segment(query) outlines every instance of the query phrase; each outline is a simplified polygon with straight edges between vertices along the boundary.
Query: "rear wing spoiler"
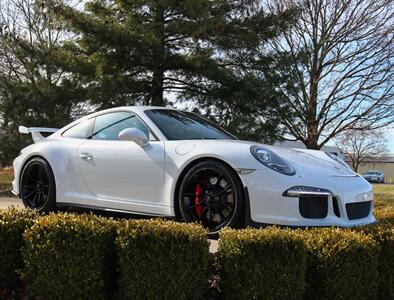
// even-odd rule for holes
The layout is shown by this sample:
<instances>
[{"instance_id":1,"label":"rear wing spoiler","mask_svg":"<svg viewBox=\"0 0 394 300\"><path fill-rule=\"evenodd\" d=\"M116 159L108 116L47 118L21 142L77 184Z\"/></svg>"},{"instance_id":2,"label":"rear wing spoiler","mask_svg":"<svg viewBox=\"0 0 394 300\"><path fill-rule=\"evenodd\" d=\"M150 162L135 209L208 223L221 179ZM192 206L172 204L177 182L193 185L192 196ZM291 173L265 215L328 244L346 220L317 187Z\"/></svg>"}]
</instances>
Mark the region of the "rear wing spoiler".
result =
<instances>
[{"instance_id":1,"label":"rear wing spoiler","mask_svg":"<svg viewBox=\"0 0 394 300\"><path fill-rule=\"evenodd\" d=\"M60 129L54 128L35 127L31 127L19 126L19 132L23 134L28 134L30 133L35 144L36 143L40 142L46 139L41 133L43 132L52 133L53 133L59 130Z\"/></svg>"}]
</instances>

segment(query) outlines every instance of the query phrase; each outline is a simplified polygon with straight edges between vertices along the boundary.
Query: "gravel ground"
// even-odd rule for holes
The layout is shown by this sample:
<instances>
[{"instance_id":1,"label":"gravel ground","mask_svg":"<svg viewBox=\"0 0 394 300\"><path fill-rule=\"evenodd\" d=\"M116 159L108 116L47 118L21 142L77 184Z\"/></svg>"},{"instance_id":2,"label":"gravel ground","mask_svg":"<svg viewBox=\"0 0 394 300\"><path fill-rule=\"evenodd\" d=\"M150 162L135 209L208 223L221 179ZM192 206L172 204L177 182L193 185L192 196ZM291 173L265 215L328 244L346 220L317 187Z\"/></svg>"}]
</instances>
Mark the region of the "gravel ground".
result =
<instances>
[{"instance_id":1,"label":"gravel ground","mask_svg":"<svg viewBox=\"0 0 394 300\"><path fill-rule=\"evenodd\" d=\"M18 198L11 196L0 196L0 209L5 209L11 206L13 206L23 208L23 206L22 201Z\"/></svg>"}]
</instances>

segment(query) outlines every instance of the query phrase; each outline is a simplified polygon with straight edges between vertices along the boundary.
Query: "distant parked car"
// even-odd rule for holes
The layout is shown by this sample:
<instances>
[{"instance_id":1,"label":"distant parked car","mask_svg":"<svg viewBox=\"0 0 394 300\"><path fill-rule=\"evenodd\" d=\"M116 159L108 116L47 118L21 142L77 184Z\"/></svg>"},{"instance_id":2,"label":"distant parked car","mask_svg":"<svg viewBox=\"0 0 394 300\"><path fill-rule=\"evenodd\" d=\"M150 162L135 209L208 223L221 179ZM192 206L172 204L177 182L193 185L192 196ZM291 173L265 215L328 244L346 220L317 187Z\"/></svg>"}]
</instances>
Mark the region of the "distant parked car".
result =
<instances>
[{"instance_id":1,"label":"distant parked car","mask_svg":"<svg viewBox=\"0 0 394 300\"><path fill-rule=\"evenodd\" d=\"M384 183L384 174L382 171L374 170L370 170L363 174L363 176L367 181L372 182L380 183Z\"/></svg>"}]
</instances>

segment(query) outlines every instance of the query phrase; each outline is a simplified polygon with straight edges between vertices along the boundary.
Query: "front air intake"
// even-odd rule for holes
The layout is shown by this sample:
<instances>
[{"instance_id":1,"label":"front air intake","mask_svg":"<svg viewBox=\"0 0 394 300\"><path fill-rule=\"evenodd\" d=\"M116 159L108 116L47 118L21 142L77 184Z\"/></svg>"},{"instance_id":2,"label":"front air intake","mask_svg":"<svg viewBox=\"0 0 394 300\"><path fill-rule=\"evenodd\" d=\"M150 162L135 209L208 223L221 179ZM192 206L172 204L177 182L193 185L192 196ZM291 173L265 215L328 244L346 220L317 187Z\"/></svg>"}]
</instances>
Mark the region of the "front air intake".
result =
<instances>
[{"instance_id":1,"label":"front air intake","mask_svg":"<svg viewBox=\"0 0 394 300\"><path fill-rule=\"evenodd\" d=\"M301 216L305 218L316 219L324 218L327 216L328 212L328 196L324 195L300 195L299 200L299 209Z\"/></svg>"},{"instance_id":2,"label":"front air intake","mask_svg":"<svg viewBox=\"0 0 394 300\"><path fill-rule=\"evenodd\" d=\"M370 213L372 201L367 201L365 202L346 203L346 209L349 220L351 220L363 218L367 217Z\"/></svg>"},{"instance_id":3,"label":"front air intake","mask_svg":"<svg viewBox=\"0 0 394 300\"><path fill-rule=\"evenodd\" d=\"M333 202L333 208L334 214L338 217L340 217L340 213L338 199L335 197L332 198Z\"/></svg>"}]
</instances>

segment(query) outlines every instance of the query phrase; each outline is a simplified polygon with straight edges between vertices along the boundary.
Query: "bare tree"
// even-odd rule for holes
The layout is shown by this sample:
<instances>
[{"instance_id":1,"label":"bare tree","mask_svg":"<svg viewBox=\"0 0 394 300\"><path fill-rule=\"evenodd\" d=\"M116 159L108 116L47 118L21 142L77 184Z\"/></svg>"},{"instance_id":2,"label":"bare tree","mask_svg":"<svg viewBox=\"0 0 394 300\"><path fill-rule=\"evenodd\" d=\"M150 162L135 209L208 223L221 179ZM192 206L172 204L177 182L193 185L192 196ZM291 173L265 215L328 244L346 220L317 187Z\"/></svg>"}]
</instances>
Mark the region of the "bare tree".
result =
<instances>
[{"instance_id":1,"label":"bare tree","mask_svg":"<svg viewBox=\"0 0 394 300\"><path fill-rule=\"evenodd\" d=\"M336 141L337 146L342 149L344 153L346 158L350 161L351 165L355 172L357 172L359 165L364 162L369 158L379 155L383 155L384 153L388 151L387 145L387 141L382 130L360 131L362 130L349 130L337 136Z\"/></svg>"},{"instance_id":2,"label":"bare tree","mask_svg":"<svg viewBox=\"0 0 394 300\"><path fill-rule=\"evenodd\" d=\"M21 136L18 131L18 125L36 126L37 125L58 127L67 124L74 115L84 107L78 106L83 98L83 94L80 82L62 67L67 59L67 53L60 48L68 40L73 37L45 6L43 0L0 0L0 127L4 129L5 133L0 139L0 160L4 164L8 164L30 140L26 137Z\"/></svg>"},{"instance_id":3,"label":"bare tree","mask_svg":"<svg viewBox=\"0 0 394 300\"><path fill-rule=\"evenodd\" d=\"M43 79L47 80L49 84L57 84L62 80L63 72L51 64L50 59L40 58L38 54L33 52L28 55L22 51L32 49L38 47L49 56L53 50L63 42L73 38L69 31L65 30L61 25L60 21L47 11L43 1L37 0L0 0L0 74L14 80L35 82ZM64 0L68 3L72 0Z\"/></svg>"},{"instance_id":4,"label":"bare tree","mask_svg":"<svg viewBox=\"0 0 394 300\"><path fill-rule=\"evenodd\" d=\"M265 5L270 12L282 11L290 7L298 7L300 11L299 19L292 29L283 32L283 38L277 39L271 45L278 53L281 63L277 67L278 71L286 74L292 78L294 84L279 87L284 93L287 104L296 115L295 120L291 114L283 117L284 126L292 137L303 142L308 148L319 149L336 135L350 129L360 130L365 129L371 130L383 127L394 120L394 0L266 0Z\"/></svg>"}]
</instances>

